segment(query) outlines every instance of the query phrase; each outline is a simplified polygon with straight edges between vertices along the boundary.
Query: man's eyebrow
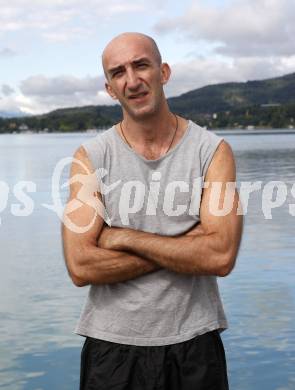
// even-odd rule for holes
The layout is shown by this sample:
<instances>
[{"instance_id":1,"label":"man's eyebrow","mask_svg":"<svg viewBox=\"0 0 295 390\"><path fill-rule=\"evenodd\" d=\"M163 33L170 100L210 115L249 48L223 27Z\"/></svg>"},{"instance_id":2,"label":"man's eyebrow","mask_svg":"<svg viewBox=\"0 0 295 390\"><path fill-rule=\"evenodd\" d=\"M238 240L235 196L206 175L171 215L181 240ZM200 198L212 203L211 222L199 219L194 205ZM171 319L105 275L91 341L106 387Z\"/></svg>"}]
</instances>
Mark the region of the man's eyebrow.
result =
<instances>
[{"instance_id":1,"label":"man's eyebrow","mask_svg":"<svg viewBox=\"0 0 295 390\"><path fill-rule=\"evenodd\" d=\"M121 70L123 67L123 65L121 65L108 69L108 73L112 74L113 73L118 70Z\"/></svg>"},{"instance_id":2,"label":"man's eyebrow","mask_svg":"<svg viewBox=\"0 0 295 390\"><path fill-rule=\"evenodd\" d=\"M136 64L140 62L147 62L151 63L150 59L146 57L141 57L141 58L133 60L133 61L131 62Z\"/></svg>"},{"instance_id":3,"label":"man's eyebrow","mask_svg":"<svg viewBox=\"0 0 295 390\"><path fill-rule=\"evenodd\" d=\"M146 57L141 57L141 58L133 60L132 62L133 64L137 64L142 62L146 62L151 63L150 59ZM111 74L118 70L122 70L120 69L124 68L124 65L119 65L115 67L109 69L108 72Z\"/></svg>"}]
</instances>

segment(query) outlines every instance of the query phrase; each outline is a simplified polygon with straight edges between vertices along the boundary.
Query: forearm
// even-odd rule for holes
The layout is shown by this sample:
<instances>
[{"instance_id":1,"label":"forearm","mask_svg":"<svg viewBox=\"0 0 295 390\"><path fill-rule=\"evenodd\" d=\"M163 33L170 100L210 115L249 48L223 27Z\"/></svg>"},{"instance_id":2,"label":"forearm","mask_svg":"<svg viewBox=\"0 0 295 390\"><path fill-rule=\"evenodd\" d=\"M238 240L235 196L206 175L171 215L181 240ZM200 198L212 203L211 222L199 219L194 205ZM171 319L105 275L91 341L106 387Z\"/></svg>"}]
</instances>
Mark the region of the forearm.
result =
<instances>
[{"instance_id":1,"label":"forearm","mask_svg":"<svg viewBox=\"0 0 295 390\"><path fill-rule=\"evenodd\" d=\"M127 251L129 251L139 256L143 256L147 259L157 264L162 267L167 268L176 272L203 275L217 275L222 276L227 273L223 268L226 261L220 237L214 233L207 234L203 232L196 235L186 235L174 237L170 237L127 229L120 229L114 240L113 249Z\"/></svg>"},{"instance_id":2,"label":"forearm","mask_svg":"<svg viewBox=\"0 0 295 390\"><path fill-rule=\"evenodd\" d=\"M127 280L133 279L161 268L158 265L143 258L137 255L120 251L104 249L93 246L86 249L80 259L77 263L75 277L72 278L75 284L79 286L84 286L90 284L110 284L119 282L123 282Z\"/></svg>"}]
</instances>

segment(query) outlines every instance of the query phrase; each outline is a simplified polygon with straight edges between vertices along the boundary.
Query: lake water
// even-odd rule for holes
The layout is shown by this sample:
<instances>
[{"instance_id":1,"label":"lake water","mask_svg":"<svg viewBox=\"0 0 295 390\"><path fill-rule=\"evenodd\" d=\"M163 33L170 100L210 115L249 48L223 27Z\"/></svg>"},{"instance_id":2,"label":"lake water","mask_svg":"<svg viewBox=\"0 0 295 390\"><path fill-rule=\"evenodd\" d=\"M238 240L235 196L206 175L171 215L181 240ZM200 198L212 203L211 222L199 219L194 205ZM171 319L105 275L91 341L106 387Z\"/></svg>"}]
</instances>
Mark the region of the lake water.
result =
<instances>
[{"instance_id":1,"label":"lake water","mask_svg":"<svg viewBox=\"0 0 295 390\"><path fill-rule=\"evenodd\" d=\"M58 161L64 157L71 156L82 141L94 134L50 134L0 135L0 223L1 266L0 284L0 389L11 390L78 390L80 349L84 339L72 333L87 293L87 288L77 288L72 285L65 268L61 248L60 222L56 214L43 205L52 204L51 191L51 176ZM295 390L295 242L294 235L295 217L290 214L289 206L295 202L295 185L292 196L291 189L295 179L295 134L272 134L268 135L226 135L225 139L230 143L235 153L238 175L237 181L261 182L261 189L250 195L241 247L235 269L230 276L218 280L230 327L222 336L227 355L230 386L231 390ZM271 211L271 219L266 219L270 211L262 208L262 198L266 196L270 181L280 181L286 184L286 202ZM31 185L25 191L32 200L32 213L28 216L16 215L23 212L17 186L20 181L32 181ZM68 165L63 172L62 183L68 178ZM65 189L60 196L64 202L67 193Z\"/></svg>"}]
</instances>

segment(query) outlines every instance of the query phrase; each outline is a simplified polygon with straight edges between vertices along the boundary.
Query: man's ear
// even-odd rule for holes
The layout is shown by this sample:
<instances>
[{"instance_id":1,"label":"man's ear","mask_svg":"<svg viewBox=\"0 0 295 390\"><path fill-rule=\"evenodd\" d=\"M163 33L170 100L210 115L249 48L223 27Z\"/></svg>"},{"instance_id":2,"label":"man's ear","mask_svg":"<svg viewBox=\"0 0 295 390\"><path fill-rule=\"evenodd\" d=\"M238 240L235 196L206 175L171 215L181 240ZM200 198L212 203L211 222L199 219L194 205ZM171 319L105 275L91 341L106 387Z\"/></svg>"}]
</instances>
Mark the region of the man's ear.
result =
<instances>
[{"instance_id":1,"label":"man's ear","mask_svg":"<svg viewBox=\"0 0 295 390\"><path fill-rule=\"evenodd\" d=\"M162 63L161 66L161 81L163 85L167 83L169 81L171 73L171 69L169 65L166 63Z\"/></svg>"},{"instance_id":2,"label":"man's ear","mask_svg":"<svg viewBox=\"0 0 295 390\"><path fill-rule=\"evenodd\" d=\"M112 99L117 100L117 97L112 88L106 81L105 84L105 88L107 92L110 96Z\"/></svg>"}]
</instances>

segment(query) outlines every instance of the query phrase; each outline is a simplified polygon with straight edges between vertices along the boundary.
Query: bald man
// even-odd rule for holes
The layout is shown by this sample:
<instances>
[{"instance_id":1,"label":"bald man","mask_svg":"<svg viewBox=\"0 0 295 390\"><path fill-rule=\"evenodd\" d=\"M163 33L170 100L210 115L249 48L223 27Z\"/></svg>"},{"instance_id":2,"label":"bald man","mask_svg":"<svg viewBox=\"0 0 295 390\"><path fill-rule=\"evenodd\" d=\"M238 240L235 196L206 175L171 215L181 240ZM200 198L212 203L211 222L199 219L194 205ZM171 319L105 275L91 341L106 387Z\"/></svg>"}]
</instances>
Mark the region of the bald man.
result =
<instances>
[{"instance_id":1,"label":"bald man","mask_svg":"<svg viewBox=\"0 0 295 390\"><path fill-rule=\"evenodd\" d=\"M169 80L171 71L169 65L162 60L158 47L152 38L138 33L124 33L114 38L104 49L102 59L106 80L105 87L110 96L121 104L123 115L122 121L96 137L86 140L75 152L70 175L70 196L65 209L62 229L65 261L73 283L77 286L90 285L89 294L75 332L85 337L81 358L80 390L101 389L150 390L154 389L179 390L228 390L226 363L220 332L228 327L218 289L217 277L225 277L233 269L238 252L242 231L242 216L237 212L239 198L235 186L235 163L231 148L222 138L202 128L195 123L171 112L164 94L164 86ZM219 204L226 205L227 212L220 213ZM88 181L80 178L87 174ZM85 190L85 182L90 190Z\"/></svg>"}]
</instances>

